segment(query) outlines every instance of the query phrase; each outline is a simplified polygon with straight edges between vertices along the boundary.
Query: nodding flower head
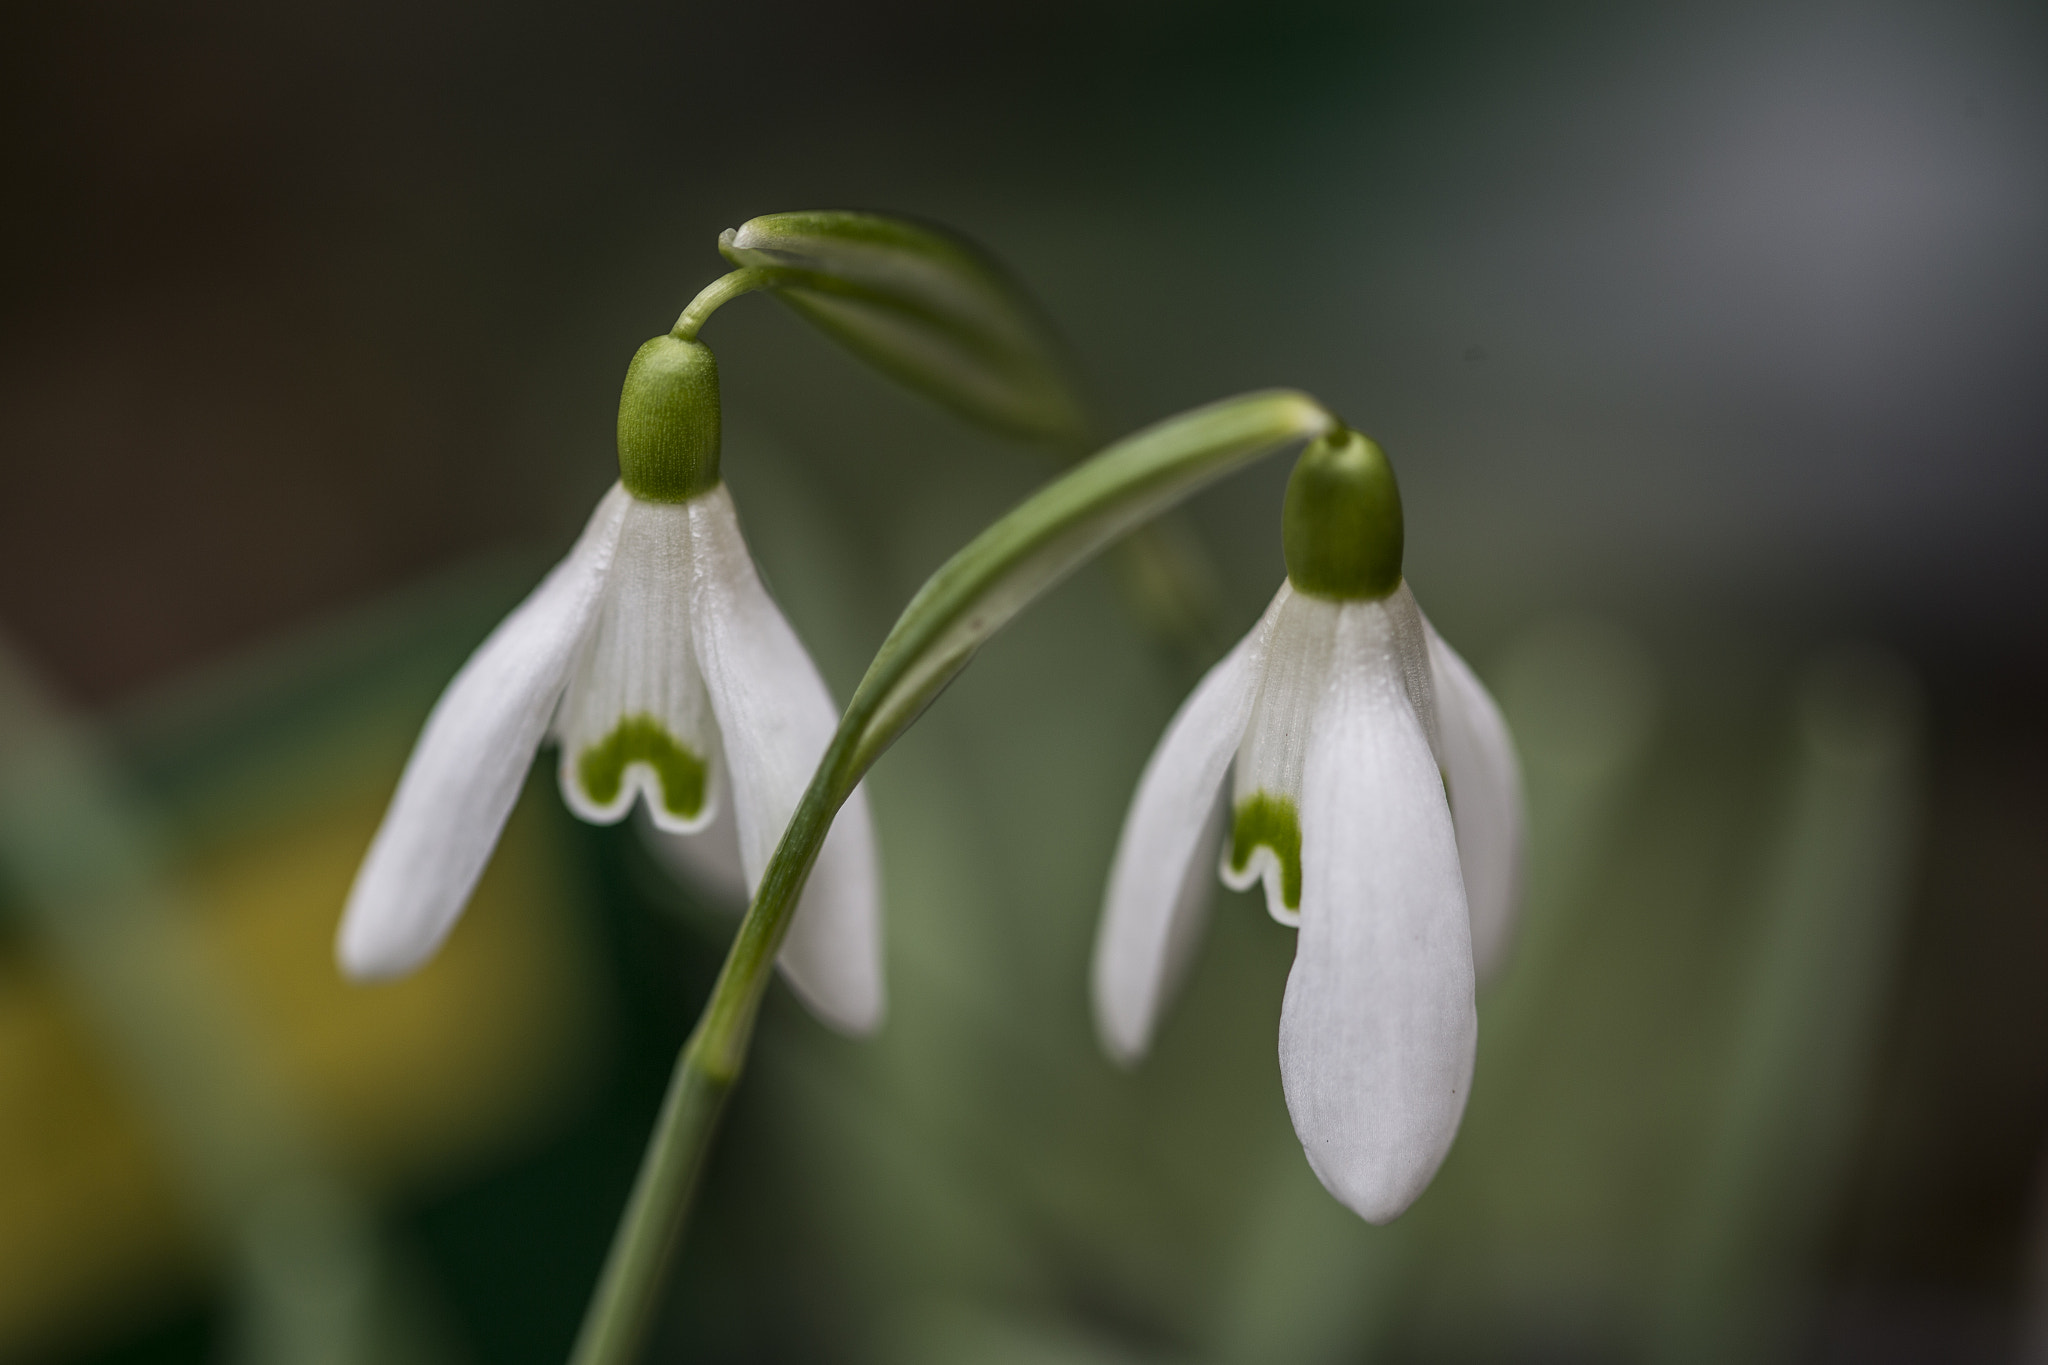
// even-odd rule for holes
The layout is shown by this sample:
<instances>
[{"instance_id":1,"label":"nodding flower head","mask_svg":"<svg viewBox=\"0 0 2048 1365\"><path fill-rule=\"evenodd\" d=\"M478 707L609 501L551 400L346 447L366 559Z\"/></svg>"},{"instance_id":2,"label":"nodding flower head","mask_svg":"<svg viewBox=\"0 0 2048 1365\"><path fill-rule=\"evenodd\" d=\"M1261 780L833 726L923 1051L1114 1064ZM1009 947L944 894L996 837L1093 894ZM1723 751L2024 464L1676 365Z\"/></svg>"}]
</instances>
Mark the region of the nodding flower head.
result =
<instances>
[{"instance_id":1,"label":"nodding flower head","mask_svg":"<svg viewBox=\"0 0 2048 1365\"><path fill-rule=\"evenodd\" d=\"M1422 1192L1449 1149L1467 1098L1476 1049L1475 970L1490 971L1505 944L1518 896L1522 817L1518 766L1506 725L1483 685L1425 620L1401 574L1403 531L1399 495L1383 450L1361 435L1340 429L1311 444L1290 479L1282 521L1288 576L1258 624L1197 686L1152 754L1127 817L1112 870L1094 963L1094 1003L1105 1047L1125 1063L1141 1057L1206 913L1212 870L1237 890L1261 884L1270 915L1299 932L1280 1023L1279 1056L1287 1104L1310 1164L1333 1195L1374 1223L1397 1217Z\"/></svg>"},{"instance_id":2,"label":"nodding flower head","mask_svg":"<svg viewBox=\"0 0 2048 1365\"><path fill-rule=\"evenodd\" d=\"M560 745L559 782L565 803L586 821L617 822L640 800L658 828L703 839L733 840L751 893L835 728L837 711L814 664L758 578L719 468L719 393L715 358L701 342L665 335L641 346L627 373L617 425L621 479L602 499L571 552L475 651L433 708L352 889L338 938L338 959L349 975L375 978L411 972L435 952L468 901L541 744L550 734ZM858 790L837 815L778 958L788 982L822 1018L851 1033L874 1029L883 1012L878 871L865 794Z\"/></svg>"}]
</instances>

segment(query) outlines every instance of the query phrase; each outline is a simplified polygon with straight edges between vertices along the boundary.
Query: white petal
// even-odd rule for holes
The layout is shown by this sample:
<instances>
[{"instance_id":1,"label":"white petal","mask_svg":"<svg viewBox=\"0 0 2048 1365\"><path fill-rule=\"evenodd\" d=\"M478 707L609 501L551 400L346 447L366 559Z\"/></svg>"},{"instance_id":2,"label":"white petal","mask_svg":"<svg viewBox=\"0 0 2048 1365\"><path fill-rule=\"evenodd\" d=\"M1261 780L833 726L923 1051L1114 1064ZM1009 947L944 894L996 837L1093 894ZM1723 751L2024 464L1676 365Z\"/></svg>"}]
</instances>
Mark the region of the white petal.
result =
<instances>
[{"instance_id":1,"label":"white petal","mask_svg":"<svg viewBox=\"0 0 2048 1365\"><path fill-rule=\"evenodd\" d=\"M819 1018L848 1035L867 1035L880 1028L885 1012L880 876L873 825L865 785L861 785L839 811L812 872L778 958L778 966L793 990Z\"/></svg>"},{"instance_id":2,"label":"white petal","mask_svg":"<svg viewBox=\"0 0 2048 1365\"><path fill-rule=\"evenodd\" d=\"M337 958L344 972L358 978L388 977L412 970L433 954L461 912L483 871L527 774L601 595L613 558L628 495L616 485L601 502L573 550L477 649L449 685L430 714L352 889L337 939Z\"/></svg>"},{"instance_id":3,"label":"white petal","mask_svg":"<svg viewBox=\"0 0 2048 1365\"><path fill-rule=\"evenodd\" d=\"M1157 1019L1198 936L1211 895L1210 860L1220 839L1223 781L1246 724L1260 677L1272 612L1205 676L1177 713L1147 763L1119 839L1093 959L1093 999L1098 1030L1107 1051L1120 1062L1131 1064L1145 1053Z\"/></svg>"},{"instance_id":4,"label":"white petal","mask_svg":"<svg viewBox=\"0 0 2048 1365\"><path fill-rule=\"evenodd\" d=\"M687 503L699 541L698 590L692 599L698 656L724 749L741 859L751 894L837 725L838 713L811 659L761 584L741 535L729 496L722 486ZM848 1033L865 1033L879 1026L884 1010L878 862L864 789L857 789L839 813L815 864L777 961L792 987L821 1018Z\"/></svg>"},{"instance_id":5,"label":"white petal","mask_svg":"<svg viewBox=\"0 0 2048 1365\"><path fill-rule=\"evenodd\" d=\"M1465 1104L1474 1062L1476 1026L1469 930L1453 830L1438 770L1400 673L1392 625L1380 603L1344 607L1328 703L1316 716L1304 774L1302 923L1283 1005L1279 1053L1287 1104L1312 1168L1334 1196L1372 1223L1397 1217L1420 1194L1449 1150Z\"/></svg>"},{"instance_id":6,"label":"white petal","mask_svg":"<svg viewBox=\"0 0 2048 1365\"><path fill-rule=\"evenodd\" d=\"M1407 694L1424 731L1440 769L1446 765L1440 729L1439 705L1428 641L1429 627L1405 580L1382 603L1393 631L1393 649Z\"/></svg>"},{"instance_id":7,"label":"white petal","mask_svg":"<svg viewBox=\"0 0 2048 1365\"><path fill-rule=\"evenodd\" d=\"M691 505L630 500L623 518L613 568L585 647L569 679L554 726L561 746L559 782L565 802L584 820L608 824L623 818L641 794L657 827L677 831L697 831L712 821L718 801L717 733L692 640L691 592L703 551Z\"/></svg>"},{"instance_id":8,"label":"white petal","mask_svg":"<svg viewBox=\"0 0 2048 1365\"><path fill-rule=\"evenodd\" d=\"M1439 698L1442 750L1470 918L1476 978L1489 980L1506 958L1521 900L1525 827L1520 769L1512 737L1493 698L1462 658L1429 627L1429 650Z\"/></svg>"},{"instance_id":9,"label":"white petal","mask_svg":"<svg viewBox=\"0 0 2048 1365\"><path fill-rule=\"evenodd\" d=\"M1272 622L1259 685L1235 763L1232 802L1232 838L1222 855L1219 874L1233 889L1244 890L1263 879L1269 914L1290 927L1299 921L1299 812L1310 723L1327 690L1340 606L1336 602L1296 593L1284 585L1268 612Z\"/></svg>"}]
</instances>

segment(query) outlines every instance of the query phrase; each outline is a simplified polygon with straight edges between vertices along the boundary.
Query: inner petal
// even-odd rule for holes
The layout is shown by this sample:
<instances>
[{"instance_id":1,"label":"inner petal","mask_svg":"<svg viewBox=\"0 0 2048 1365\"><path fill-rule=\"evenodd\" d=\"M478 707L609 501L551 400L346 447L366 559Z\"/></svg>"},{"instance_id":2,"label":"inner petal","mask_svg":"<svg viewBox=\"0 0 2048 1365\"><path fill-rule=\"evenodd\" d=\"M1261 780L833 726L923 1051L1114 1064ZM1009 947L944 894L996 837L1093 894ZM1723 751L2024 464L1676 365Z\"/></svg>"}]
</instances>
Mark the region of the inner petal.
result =
<instances>
[{"instance_id":1,"label":"inner petal","mask_svg":"<svg viewBox=\"0 0 2048 1365\"><path fill-rule=\"evenodd\" d=\"M557 716L556 733L561 744L560 783L565 802L583 819L606 824L624 818L637 794L644 794L651 817L663 829L685 833L703 828L715 813L719 753L715 725L695 654L688 607L695 556L690 522L685 507L636 501L628 509L605 598Z\"/></svg>"},{"instance_id":2,"label":"inner petal","mask_svg":"<svg viewBox=\"0 0 2048 1365\"><path fill-rule=\"evenodd\" d=\"M1329 671L1339 604L1291 592L1278 608L1271 631L1260 686L1234 766L1232 839L1219 873L1228 886L1241 890L1263 880L1269 913L1282 924L1298 925L1302 882L1299 808L1304 763L1314 712L1329 688Z\"/></svg>"},{"instance_id":3,"label":"inner petal","mask_svg":"<svg viewBox=\"0 0 2048 1365\"><path fill-rule=\"evenodd\" d=\"M630 777L647 794L651 807L681 821L695 821L705 808L710 769L707 760L678 741L657 717L645 712L625 715L609 735L576 755L576 780L582 794L595 805L607 808L618 803Z\"/></svg>"}]
</instances>

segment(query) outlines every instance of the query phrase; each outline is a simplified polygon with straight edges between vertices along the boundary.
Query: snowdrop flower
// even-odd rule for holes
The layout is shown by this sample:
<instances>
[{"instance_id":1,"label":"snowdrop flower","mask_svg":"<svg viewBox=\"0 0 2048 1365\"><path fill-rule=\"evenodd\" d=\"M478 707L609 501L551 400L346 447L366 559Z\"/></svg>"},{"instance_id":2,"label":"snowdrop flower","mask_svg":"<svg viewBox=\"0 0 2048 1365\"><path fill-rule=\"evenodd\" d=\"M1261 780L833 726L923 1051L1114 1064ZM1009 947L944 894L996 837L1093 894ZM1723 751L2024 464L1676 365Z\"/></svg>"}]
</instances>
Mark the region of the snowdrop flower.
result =
<instances>
[{"instance_id":1,"label":"snowdrop flower","mask_svg":"<svg viewBox=\"0 0 2048 1365\"><path fill-rule=\"evenodd\" d=\"M1098 938L1093 983L1097 1022L1108 1051L1127 1064L1140 1057L1198 933L1219 844L1222 880L1240 891L1262 882L1270 914L1299 933L1280 1020L1279 1057L1287 1106L1312 1168L1334 1196L1371 1222L1388 1222L1417 1199L1449 1150L1465 1105L1476 1054L1475 957L1489 970L1505 945L1517 899L1522 822L1518 765L1504 721L1482 684L1424 619L1401 575L1402 526L1399 496L1383 452L1363 436L1340 430L1306 450L1289 483L1282 525L1288 577L1255 629L1209 672L1177 714L1148 763L1120 838Z\"/></svg>"},{"instance_id":2,"label":"snowdrop flower","mask_svg":"<svg viewBox=\"0 0 2048 1365\"><path fill-rule=\"evenodd\" d=\"M650 341L633 357L618 418L621 480L605 495L571 552L473 654L434 707L354 884L338 937L337 958L350 976L378 979L412 971L434 953L469 899L544 737L559 742L561 795L579 817L602 824L621 820L639 800L662 831L734 840L750 894L835 729L837 713L820 675L756 573L719 471L719 401L716 362L704 344L670 335ZM849 1033L872 1030L883 1013L877 864L865 794L858 790L837 815L777 960L791 986L823 1019Z\"/></svg>"}]
</instances>

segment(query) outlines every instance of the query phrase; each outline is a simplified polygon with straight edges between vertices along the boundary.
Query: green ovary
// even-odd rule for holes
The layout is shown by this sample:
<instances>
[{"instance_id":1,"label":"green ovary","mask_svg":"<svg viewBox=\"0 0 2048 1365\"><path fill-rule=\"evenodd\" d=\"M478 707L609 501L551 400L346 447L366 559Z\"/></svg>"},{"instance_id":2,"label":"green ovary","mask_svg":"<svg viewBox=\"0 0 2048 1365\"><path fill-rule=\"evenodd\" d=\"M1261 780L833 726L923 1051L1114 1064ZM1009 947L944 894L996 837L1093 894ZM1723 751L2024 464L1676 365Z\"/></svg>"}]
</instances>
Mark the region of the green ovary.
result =
<instances>
[{"instance_id":1,"label":"green ovary","mask_svg":"<svg viewBox=\"0 0 2048 1365\"><path fill-rule=\"evenodd\" d=\"M1272 850L1280 864L1282 875L1282 902L1289 910L1299 910L1302 886L1300 825L1295 804L1291 799L1260 791L1236 804L1233 823L1231 869L1241 874L1246 868L1255 849L1262 845Z\"/></svg>"},{"instance_id":2,"label":"green ovary","mask_svg":"<svg viewBox=\"0 0 2048 1365\"><path fill-rule=\"evenodd\" d=\"M668 813L683 820L694 819L703 809L708 777L707 762L672 737L654 717L644 714L625 716L608 737L582 751L577 762L577 776L584 793L598 806L609 806L621 793L627 769L635 763L647 765L655 774L662 788L661 804Z\"/></svg>"}]
</instances>

